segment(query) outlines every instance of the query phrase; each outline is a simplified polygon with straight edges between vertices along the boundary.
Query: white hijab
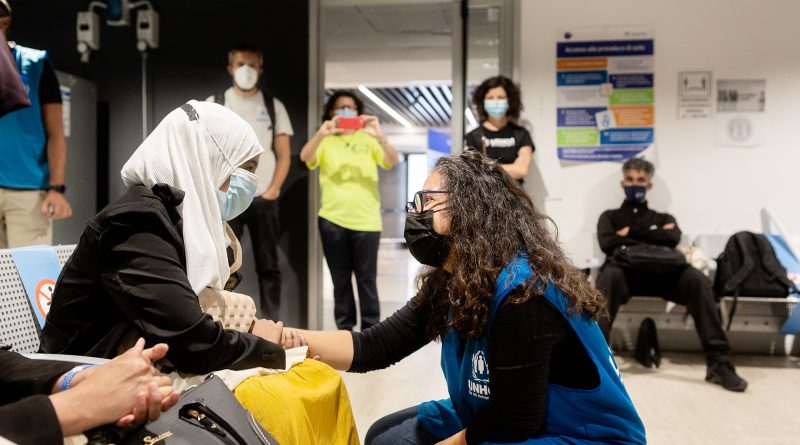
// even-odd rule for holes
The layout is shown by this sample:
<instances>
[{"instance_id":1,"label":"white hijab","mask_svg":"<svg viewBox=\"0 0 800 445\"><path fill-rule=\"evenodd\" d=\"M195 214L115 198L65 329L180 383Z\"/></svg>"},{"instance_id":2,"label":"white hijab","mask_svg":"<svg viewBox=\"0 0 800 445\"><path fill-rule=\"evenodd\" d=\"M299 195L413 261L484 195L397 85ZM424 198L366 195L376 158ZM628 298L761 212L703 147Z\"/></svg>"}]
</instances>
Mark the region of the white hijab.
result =
<instances>
[{"instance_id":1,"label":"white hijab","mask_svg":"<svg viewBox=\"0 0 800 445\"><path fill-rule=\"evenodd\" d=\"M196 294L206 287L222 289L230 274L226 251L226 237L215 191L230 177L235 168L264 151L256 135L249 124L229 109L217 104L192 100L167 115L138 148L120 171L123 181L127 188L140 183L151 189L156 183L164 183L185 192L185 197L178 209L183 219L183 230L188 280Z\"/></svg>"}]
</instances>

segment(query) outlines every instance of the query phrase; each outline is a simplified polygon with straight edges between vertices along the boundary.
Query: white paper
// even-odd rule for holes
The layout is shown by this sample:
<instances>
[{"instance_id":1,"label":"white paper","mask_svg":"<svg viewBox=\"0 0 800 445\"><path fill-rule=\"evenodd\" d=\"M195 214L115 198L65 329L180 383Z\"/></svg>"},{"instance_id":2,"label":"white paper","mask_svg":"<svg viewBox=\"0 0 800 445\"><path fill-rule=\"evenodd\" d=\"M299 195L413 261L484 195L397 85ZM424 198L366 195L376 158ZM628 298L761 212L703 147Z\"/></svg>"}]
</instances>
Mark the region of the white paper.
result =
<instances>
[{"instance_id":1,"label":"white paper","mask_svg":"<svg viewBox=\"0 0 800 445\"><path fill-rule=\"evenodd\" d=\"M766 139L766 79L721 79L716 82L717 113L715 123L715 140L718 145L740 147L753 147L763 145Z\"/></svg>"},{"instance_id":2,"label":"white paper","mask_svg":"<svg viewBox=\"0 0 800 445\"><path fill-rule=\"evenodd\" d=\"M690 119L709 118L712 114L712 71L688 71L678 73L678 119Z\"/></svg>"},{"instance_id":3,"label":"white paper","mask_svg":"<svg viewBox=\"0 0 800 445\"><path fill-rule=\"evenodd\" d=\"M750 80L717 80L717 113L730 112L764 112L766 101L766 80L762 79Z\"/></svg>"}]
</instances>

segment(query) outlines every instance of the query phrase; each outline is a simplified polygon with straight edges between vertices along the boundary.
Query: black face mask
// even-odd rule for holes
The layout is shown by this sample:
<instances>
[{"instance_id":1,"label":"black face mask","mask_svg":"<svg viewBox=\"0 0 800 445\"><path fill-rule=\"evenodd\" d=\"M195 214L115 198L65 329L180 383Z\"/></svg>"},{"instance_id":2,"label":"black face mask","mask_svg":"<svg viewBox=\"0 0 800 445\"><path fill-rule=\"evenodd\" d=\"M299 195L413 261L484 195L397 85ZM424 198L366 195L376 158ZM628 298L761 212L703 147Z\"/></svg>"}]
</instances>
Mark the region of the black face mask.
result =
<instances>
[{"instance_id":1,"label":"black face mask","mask_svg":"<svg viewBox=\"0 0 800 445\"><path fill-rule=\"evenodd\" d=\"M406 220L404 235L408 249L414 258L422 264L434 267L441 267L449 254L450 248L450 244L448 238L435 232L433 226L433 211L426 211L419 213L408 213Z\"/></svg>"}]
</instances>

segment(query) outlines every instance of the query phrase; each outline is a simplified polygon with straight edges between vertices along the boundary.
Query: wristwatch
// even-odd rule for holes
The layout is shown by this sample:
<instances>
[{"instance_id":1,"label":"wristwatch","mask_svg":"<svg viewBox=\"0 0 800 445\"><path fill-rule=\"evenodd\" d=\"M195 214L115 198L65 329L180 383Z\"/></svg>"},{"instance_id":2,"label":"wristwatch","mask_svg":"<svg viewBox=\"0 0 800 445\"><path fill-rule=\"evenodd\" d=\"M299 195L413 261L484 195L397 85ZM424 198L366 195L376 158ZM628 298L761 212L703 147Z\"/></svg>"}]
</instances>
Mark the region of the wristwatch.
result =
<instances>
[{"instance_id":1,"label":"wristwatch","mask_svg":"<svg viewBox=\"0 0 800 445\"><path fill-rule=\"evenodd\" d=\"M54 185L50 185L49 190L50 190L63 194L66 192L66 186L63 184L58 184Z\"/></svg>"}]
</instances>

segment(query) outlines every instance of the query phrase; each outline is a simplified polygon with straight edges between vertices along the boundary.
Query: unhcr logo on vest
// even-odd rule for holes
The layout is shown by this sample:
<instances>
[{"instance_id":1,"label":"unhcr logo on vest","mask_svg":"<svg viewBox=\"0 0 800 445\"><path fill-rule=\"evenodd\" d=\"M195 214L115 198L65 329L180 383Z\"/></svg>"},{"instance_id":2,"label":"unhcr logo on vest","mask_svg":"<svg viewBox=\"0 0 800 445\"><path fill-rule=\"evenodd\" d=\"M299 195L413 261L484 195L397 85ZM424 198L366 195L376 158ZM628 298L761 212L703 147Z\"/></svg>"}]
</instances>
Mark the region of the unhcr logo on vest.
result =
<instances>
[{"instance_id":1,"label":"unhcr logo on vest","mask_svg":"<svg viewBox=\"0 0 800 445\"><path fill-rule=\"evenodd\" d=\"M469 394L473 396L485 399L489 399L489 369L485 354L482 350L477 350L472 356L472 368L471 377L467 380Z\"/></svg>"}]
</instances>

